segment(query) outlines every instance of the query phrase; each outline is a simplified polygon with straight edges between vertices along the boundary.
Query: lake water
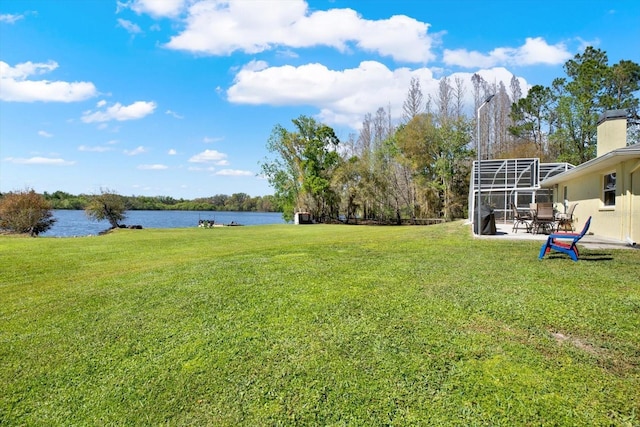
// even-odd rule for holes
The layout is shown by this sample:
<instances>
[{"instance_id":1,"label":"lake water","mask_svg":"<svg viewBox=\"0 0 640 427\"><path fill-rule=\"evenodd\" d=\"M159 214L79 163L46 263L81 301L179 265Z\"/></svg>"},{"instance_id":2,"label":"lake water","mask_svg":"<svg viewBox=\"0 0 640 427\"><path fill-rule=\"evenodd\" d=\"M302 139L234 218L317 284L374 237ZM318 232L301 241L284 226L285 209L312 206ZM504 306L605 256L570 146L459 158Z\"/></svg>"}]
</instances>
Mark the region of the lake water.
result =
<instances>
[{"instance_id":1,"label":"lake water","mask_svg":"<svg viewBox=\"0 0 640 427\"><path fill-rule=\"evenodd\" d=\"M144 228L174 228L197 227L200 220L207 220L223 224L237 223L243 225L286 224L280 213L246 212L191 211L141 211L133 210L126 212L126 217L122 223L128 225L140 225ZM110 228L108 221L95 222L89 219L83 210L53 210L53 214L57 221L50 230L39 236L60 237L96 235L102 231Z\"/></svg>"}]
</instances>

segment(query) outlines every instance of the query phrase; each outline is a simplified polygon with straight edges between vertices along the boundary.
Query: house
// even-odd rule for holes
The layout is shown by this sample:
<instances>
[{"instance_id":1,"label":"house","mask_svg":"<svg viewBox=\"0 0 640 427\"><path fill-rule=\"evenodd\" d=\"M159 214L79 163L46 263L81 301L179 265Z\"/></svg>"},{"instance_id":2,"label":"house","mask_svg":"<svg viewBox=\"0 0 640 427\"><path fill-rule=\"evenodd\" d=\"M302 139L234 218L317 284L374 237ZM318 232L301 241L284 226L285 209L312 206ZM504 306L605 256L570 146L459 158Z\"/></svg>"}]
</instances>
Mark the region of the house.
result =
<instances>
[{"instance_id":1,"label":"house","mask_svg":"<svg viewBox=\"0 0 640 427\"><path fill-rule=\"evenodd\" d=\"M556 209L562 213L569 204L578 203L574 212L575 224L576 229L581 229L589 216L593 217L590 229L594 234L632 244L640 241L640 144L627 146L627 112L623 110L611 110L601 115L598 122L597 135L597 157L576 167L541 181L540 186L551 190Z\"/></svg>"}]
</instances>

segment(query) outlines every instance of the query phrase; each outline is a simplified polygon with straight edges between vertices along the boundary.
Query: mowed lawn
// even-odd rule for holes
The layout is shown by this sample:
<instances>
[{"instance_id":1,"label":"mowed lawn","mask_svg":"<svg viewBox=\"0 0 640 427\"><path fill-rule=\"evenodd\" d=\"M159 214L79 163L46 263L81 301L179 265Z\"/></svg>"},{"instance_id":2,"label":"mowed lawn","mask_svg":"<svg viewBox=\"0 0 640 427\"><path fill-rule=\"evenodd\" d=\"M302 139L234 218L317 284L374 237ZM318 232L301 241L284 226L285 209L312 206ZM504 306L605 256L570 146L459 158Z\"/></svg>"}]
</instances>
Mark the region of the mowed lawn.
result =
<instances>
[{"instance_id":1,"label":"mowed lawn","mask_svg":"<svg viewBox=\"0 0 640 427\"><path fill-rule=\"evenodd\" d=\"M473 239L468 226L458 222L428 227L308 226L281 225L215 228L123 230L101 237L65 238L25 238L0 236L0 425L211 425L215 426L310 425L503 425L640 426L640 250L582 250L583 259L576 263L561 255L537 260L540 242Z\"/></svg>"}]
</instances>

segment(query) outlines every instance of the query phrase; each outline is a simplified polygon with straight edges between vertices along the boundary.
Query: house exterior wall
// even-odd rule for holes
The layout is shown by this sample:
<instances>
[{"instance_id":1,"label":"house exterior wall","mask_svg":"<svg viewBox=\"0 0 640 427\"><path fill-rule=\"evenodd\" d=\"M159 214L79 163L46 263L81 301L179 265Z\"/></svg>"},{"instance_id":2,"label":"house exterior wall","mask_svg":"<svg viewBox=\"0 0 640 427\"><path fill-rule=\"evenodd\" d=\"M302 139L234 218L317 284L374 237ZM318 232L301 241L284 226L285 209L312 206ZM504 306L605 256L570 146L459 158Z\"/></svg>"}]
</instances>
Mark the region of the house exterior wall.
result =
<instances>
[{"instance_id":1,"label":"house exterior wall","mask_svg":"<svg viewBox=\"0 0 640 427\"><path fill-rule=\"evenodd\" d=\"M630 236L631 240L637 244L640 244L640 166L631 172L630 177L631 188L630 189L630 211L629 218Z\"/></svg>"},{"instance_id":2,"label":"house exterior wall","mask_svg":"<svg viewBox=\"0 0 640 427\"><path fill-rule=\"evenodd\" d=\"M554 189L554 200L559 211L563 211L565 188L569 204L578 203L574 211L575 225L576 230L581 229L589 216L593 217L589 231L597 235L608 237L622 241L629 239L640 244L640 159L631 159L619 163L613 167L597 169L577 178L560 182ZM605 206L603 197L604 189L604 176L612 172L616 172L616 187L615 206Z\"/></svg>"}]
</instances>

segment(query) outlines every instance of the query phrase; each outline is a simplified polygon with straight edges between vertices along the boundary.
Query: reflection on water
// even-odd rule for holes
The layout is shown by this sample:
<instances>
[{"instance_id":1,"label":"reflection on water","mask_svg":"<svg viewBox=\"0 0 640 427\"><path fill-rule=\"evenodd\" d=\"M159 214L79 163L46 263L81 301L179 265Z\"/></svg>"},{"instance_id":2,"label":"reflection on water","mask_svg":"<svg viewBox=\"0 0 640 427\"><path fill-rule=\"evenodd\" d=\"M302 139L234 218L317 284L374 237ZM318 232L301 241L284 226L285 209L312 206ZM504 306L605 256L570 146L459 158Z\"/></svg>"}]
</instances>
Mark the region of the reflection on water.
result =
<instances>
[{"instance_id":1,"label":"reflection on water","mask_svg":"<svg viewBox=\"0 0 640 427\"><path fill-rule=\"evenodd\" d=\"M215 223L228 224L233 223L244 225L285 224L281 213L243 212L190 211L127 211L124 222L127 226L139 225L145 228L174 228L197 227L200 220L214 221ZM41 236L59 237L95 235L111 227L107 221L96 222L89 219L83 210L54 210L53 214L57 221L52 228Z\"/></svg>"}]
</instances>

